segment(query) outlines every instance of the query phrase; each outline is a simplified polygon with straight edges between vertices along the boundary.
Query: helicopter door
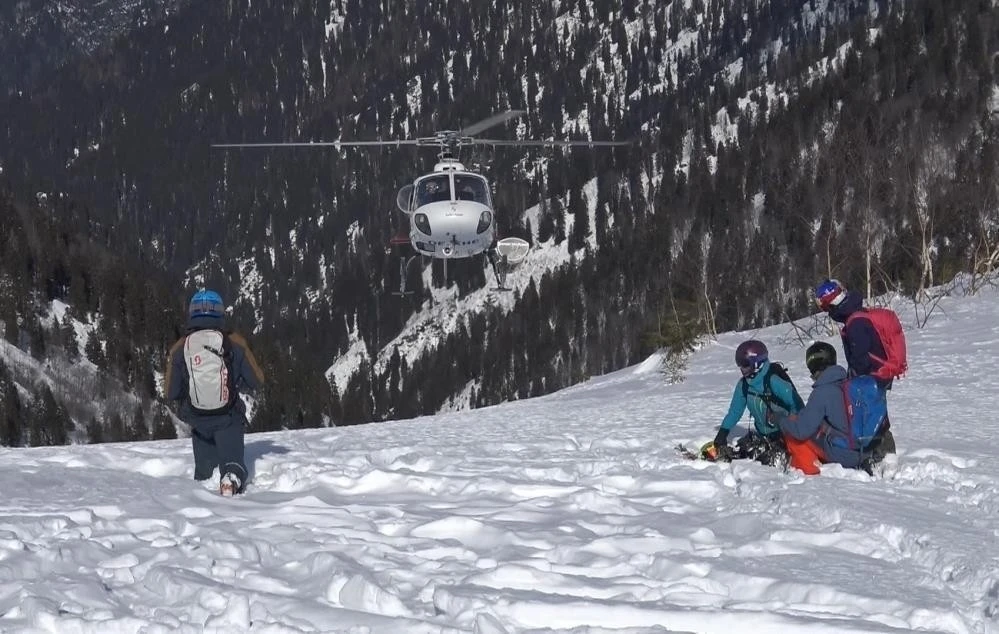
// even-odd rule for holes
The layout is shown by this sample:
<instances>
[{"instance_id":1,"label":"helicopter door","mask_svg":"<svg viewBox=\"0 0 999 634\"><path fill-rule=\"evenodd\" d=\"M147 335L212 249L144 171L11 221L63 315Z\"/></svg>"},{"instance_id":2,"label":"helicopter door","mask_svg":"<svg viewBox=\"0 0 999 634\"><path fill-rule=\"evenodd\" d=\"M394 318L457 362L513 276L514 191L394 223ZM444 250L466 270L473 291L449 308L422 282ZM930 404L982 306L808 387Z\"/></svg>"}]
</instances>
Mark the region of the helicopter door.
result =
<instances>
[{"instance_id":1,"label":"helicopter door","mask_svg":"<svg viewBox=\"0 0 999 634\"><path fill-rule=\"evenodd\" d=\"M414 186L413 184L408 184L399 189L397 196L397 205L401 211L408 214L412 209L411 205Z\"/></svg>"}]
</instances>

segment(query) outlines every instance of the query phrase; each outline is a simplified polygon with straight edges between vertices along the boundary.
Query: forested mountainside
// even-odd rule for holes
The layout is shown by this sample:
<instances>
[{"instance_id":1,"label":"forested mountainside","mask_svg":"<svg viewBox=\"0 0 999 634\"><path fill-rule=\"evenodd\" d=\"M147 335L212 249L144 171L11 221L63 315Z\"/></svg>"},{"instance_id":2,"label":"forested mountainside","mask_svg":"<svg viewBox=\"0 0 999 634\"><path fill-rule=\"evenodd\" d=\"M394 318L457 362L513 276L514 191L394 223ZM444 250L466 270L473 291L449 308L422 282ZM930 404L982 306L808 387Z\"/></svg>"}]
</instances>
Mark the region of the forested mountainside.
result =
<instances>
[{"instance_id":1,"label":"forested mountainside","mask_svg":"<svg viewBox=\"0 0 999 634\"><path fill-rule=\"evenodd\" d=\"M0 166L14 200L43 210L107 247L188 277L181 296L199 282L216 286L234 305L234 320L265 348L275 378L254 423L260 428L358 422L433 412L461 398L468 407L544 393L638 360L675 332L747 327L805 314L813 281L830 274L871 293L897 287L909 291L994 259L997 240L996 7L992 0L826 1L812 0L506 2L231 1L184 7L33 80L29 89L4 92ZM397 138L453 129L508 108L527 109L525 120L496 131L495 137L632 139L630 148L596 151L496 148L464 158L491 178L503 233L567 249L572 259L537 276L508 311L499 303L459 316L462 326L413 359L388 349L427 306L430 289L420 286L414 298L395 298L399 264L383 248L401 221L393 203L397 188L431 167L433 158L411 149L222 152L211 142ZM487 284L485 265L479 261L433 278L462 297ZM358 342L365 352L349 380L327 387L323 372Z\"/></svg>"},{"instance_id":2,"label":"forested mountainside","mask_svg":"<svg viewBox=\"0 0 999 634\"><path fill-rule=\"evenodd\" d=\"M175 11L186 0L57 0L11 0L0 4L0 57L5 61L0 67L0 84L5 95L19 91L30 90L40 82L45 82L53 70L110 43L118 36L138 26L162 20Z\"/></svg>"},{"instance_id":3,"label":"forested mountainside","mask_svg":"<svg viewBox=\"0 0 999 634\"><path fill-rule=\"evenodd\" d=\"M176 436L174 424L167 412L157 404L157 377L165 351L177 334L171 325L180 311L175 293L180 281L161 272L157 267L114 253L69 230L62 221L0 194L0 224L4 229L0 251L0 330L0 443L7 446L61 444L71 441L131 440ZM64 309L54 311L53 300Z\"/></svg>"}]
</instances>

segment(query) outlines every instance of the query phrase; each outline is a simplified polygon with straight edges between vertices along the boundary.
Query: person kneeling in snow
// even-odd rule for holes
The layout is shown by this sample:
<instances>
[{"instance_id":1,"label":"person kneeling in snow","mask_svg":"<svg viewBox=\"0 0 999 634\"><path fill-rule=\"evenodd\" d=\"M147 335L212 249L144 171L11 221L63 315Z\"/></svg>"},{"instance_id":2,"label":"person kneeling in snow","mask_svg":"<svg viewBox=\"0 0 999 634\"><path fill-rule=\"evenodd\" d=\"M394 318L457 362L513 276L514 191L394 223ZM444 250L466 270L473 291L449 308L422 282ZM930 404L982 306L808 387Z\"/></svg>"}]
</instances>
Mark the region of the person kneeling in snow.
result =
<instances>
[{"instance_id":1,"label":"person kneeling in snow","mask_svg":"<svg viewBox=\"0 0 999 634\"><path fill-rule=\"evenodd\" d=\"M767 465L775 465L783 462L785 458L782 435L777 426L770 422L776 413L784 414L796 412L802 407L803 403L784 367L778 363L770 361L767 347L759 340L747 340L739 345L735 354L735 362L742 375L734 389L729 409L721 424L713 441L701 448L701 456L712 461L729 461L733 459L752 459ZM755 426L750 432L739 439L735 448L728 445L728 436L748 408Z\"/></svg>"},{"instance_id":2,"label":"person kneeling in snow","mask_svg":"<svg viewBox=\"0 0 999 634\"><path fill-rule=\"evenodd\" d=\"M217 466L220 472L220 494L228 496L244 491L248 475L244 460L244 428L247 423L244 403L239 397L240 387L253 390L263 386L263 374L244 338L224 328L224 307L220 294L203 289L194 295L190 303L186 335L178 340L170 350L165 377L166 399L180 401L179 417L190 426L195 466L194 478L199 481L211 478Z\"/></svg>"},{"instance_id":3,"label":"person kneeling in snow","mask_svg":"<svg viewBox=\"0 0 999 634\"><path fill-rule=\"evenodd\" d=\"M803 409L795 414L784 415L779 413L772 418L783 434L791 465L807 475L814 475L820 473L819 464L837 463L847 468L861 468L871 473L871 464L885 457L879 451L882 436L878 436L864 449L853 448L857 441L851 439L851 430L844 393L844 385L848 379L848 371L837 363L837 353L833 346L824 342L815 342L806 351L806 365L814 382L812 391Z\"/></svg>"}]
</instances>

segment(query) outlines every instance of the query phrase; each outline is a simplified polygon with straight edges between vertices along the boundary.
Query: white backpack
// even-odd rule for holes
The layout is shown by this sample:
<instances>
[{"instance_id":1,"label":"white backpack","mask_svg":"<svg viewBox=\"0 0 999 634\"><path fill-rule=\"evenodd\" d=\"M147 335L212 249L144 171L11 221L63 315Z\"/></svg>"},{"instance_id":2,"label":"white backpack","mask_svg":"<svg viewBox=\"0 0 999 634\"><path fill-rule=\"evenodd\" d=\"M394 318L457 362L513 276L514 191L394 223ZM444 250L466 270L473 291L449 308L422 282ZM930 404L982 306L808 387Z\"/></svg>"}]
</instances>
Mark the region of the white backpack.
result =
<instances>
[{"instance_id":1,"label":"white backpack","mask_svg":"<svg viewBox=\"0 0 999 634\"><path fill-rule=\"evenodd\" d=\"M230 406L233 389L232 384L231 370L227 362L228 351L224 333L217 330L199 330L188 335L184 345L184 357L189 376L189 400L194 409L206 412L213 412L226 409Z\"/></svg>"}]
</instances>

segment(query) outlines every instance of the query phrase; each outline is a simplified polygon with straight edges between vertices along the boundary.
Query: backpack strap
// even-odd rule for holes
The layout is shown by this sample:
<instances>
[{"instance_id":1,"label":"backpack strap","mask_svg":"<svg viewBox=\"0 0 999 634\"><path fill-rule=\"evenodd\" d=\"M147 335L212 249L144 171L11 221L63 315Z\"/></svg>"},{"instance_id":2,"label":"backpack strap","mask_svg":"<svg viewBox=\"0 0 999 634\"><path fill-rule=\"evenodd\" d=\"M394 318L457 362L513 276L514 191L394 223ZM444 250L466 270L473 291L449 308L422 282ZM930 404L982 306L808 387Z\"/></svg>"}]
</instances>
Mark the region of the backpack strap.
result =
<instances>
[{"instance_id":1,"label":"backpack strap","mask_svg":"<svg viewBox=\"0 0 999 634\"><path fill-rule=\"evenodd\" d=\"M234 357L232 347L233 346L228 332L222 330L223 341L221 357L228 369L228 380L230 392L230 407L239 399L237 387L237 378L234 371L233 363Z\"/></svg>"},{"instance_id":2,"label":"backpack strap","mask_svg":"<svg viewBox=\"0 0 999 634\"><path fill-rule=\"evenodd\" d=\"M789 412L792 408L774 395L771 384L772 378L776 371L775 362L772 361L764 377L764 390L762 394L750 390L748 380L743 376L742 383L743 396L748 400L749 395L757 396L763 401L768 411L773 411L772 404L776 403Z\"/></svg>"},{"instance_id":3,"label":"backpack strap","mask_svg":"<svg viewBox=\"0 0 999 634\"><path fill-rule=\"evenodd\" d=\"M847 426L847 439L848 447L851 451L856 448L855 439L853 429L853 408L849 396L849 380L840 381L844 405L844 409Z\"/></svg>"}]
</instances>

